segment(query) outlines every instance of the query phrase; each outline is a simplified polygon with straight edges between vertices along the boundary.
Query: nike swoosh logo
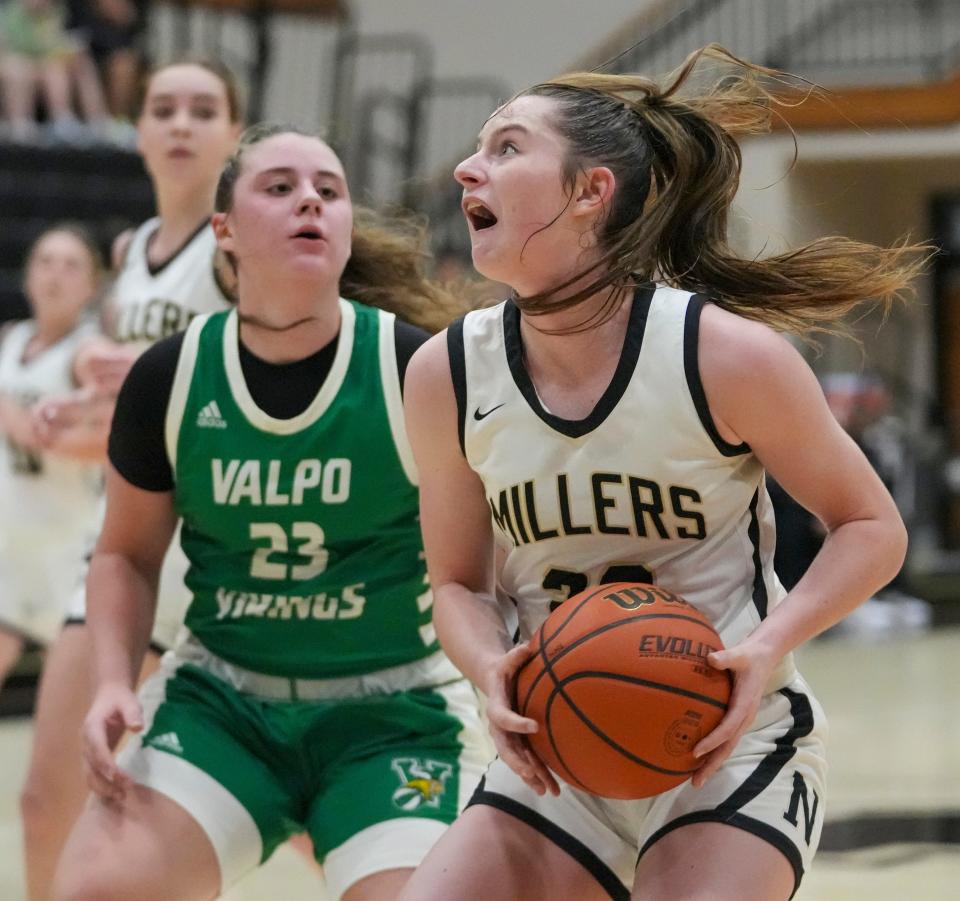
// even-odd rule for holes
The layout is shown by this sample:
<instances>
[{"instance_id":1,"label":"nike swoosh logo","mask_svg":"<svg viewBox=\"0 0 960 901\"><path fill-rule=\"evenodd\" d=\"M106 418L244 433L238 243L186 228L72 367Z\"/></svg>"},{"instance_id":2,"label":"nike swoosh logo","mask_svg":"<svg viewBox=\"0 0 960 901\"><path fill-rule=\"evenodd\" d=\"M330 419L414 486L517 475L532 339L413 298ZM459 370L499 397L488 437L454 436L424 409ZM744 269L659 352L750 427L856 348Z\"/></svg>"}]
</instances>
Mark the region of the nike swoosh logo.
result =
<instances>
[{"instance_id":1,"label":"nike swoosh logo","mask_svg":"<svg viewBox=\"0 0 960 901\"><path fill-rule=\"evenodd\" d=\"M495 411L505 405L505 403L501 403L491 408L485 412L481 413L479 407L475 409L474 414L474 419L477 421L481 421Z\"/></svg>"}]
</instances>

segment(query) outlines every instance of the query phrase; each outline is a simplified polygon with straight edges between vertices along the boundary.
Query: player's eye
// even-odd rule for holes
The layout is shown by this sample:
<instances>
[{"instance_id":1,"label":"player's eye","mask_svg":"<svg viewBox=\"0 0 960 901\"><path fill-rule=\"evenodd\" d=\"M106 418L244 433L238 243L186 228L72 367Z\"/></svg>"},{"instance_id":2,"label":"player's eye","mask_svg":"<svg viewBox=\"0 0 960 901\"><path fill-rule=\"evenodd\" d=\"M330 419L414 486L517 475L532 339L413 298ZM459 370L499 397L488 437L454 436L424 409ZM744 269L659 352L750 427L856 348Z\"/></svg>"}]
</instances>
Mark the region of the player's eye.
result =
<instances>
[{"instance_id":1,"label":"player's eye","mask_svg":"<svg viewBox=\"0 0 960 901\"><path fill-rule=\"evenodd\" d=\"M332 200L336 199L340 196L340 192L332 186L327 185L319 187L319 193L322 198L326 200Z\"/></svg>"},{"instance_id":2,"label":"player's eye","mask_svg":"<svg viewBox=\"0 0 960 901\"><path fill-rule=\"evenodd\" d=\"M504 141L500 147L500 155L510 155L519 152L518 147L511 141Z\"/></svg>"},{"instance_id":3,"label":"player's eye","mask_svg":"<svg viewBox=\"0 0 960 901\"><path fill-rule=\"evenodd\" d=\"M217 114L217 110L212 107L204 106L206 107L197 107L193 109L192 113L194 117L203 120L211 120L215 118Z\"/></svg>"},{"instance_id":4,"label":"player's eye","mask_svg":"<svg viewBox=\"0 0 960 901\"><path fill-rule=\"evenodd\" d=\"M266 188L267 193L277 195L284 195L289 193L292 189L290 183L284 181L275 182L269 183Z\"/></svg>"}]
</instances>

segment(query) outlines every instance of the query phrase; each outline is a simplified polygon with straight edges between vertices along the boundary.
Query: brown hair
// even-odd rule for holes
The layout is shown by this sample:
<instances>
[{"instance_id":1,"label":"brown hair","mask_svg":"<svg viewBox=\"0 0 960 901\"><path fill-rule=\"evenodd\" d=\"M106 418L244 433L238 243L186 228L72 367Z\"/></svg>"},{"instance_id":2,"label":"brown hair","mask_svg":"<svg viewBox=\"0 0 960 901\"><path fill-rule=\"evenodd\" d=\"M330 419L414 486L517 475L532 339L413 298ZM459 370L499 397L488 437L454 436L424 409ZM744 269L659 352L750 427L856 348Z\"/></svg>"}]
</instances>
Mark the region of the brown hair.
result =
<instances>
[{"instance_id":1,"label":"brown hair","mask_svg":"<svg viewBox=\"0 0 960 901\"><path fill-rule=\"evenodd\" d=\"M49 235L57 233L67 233L83 244L89 256L95 280L100 281L105 273L105 265L103 253L93 237L92 233L82 224L71 221L62 221L44 229L31 243L25 258L25 269L29 266L36 251L41 242Z\"/></svg>"},{"instance_id":2,"label":"brown hair","mask_svg":"<svg viewBox=\"0 0 960 901\"><path fill-rule=\"evenodd\" d=\"M351 242L352 252L340 280L340 293L345 297L394 313L404 320L432 332L441 330L470 307L465 294L459 294L427 278L426 269L431 256L427 248L427 229L420 220L401 212L388 216L354 205L354 222ZM320 137L290 125L267 123L260 123L245 130L235 151L224 167L217 186L214 208L218 212L228 212L232 206L235 186L241 172L244 153L251 146L276 135L292 133L322 141ZM227 254L228 261L236 268L232 255Z\"/></svg>"},{"instance_id":3,"label":"brown hair","mask_svg":"<svg viewBox=\"0 0 960 901\"><path fill-rule=\"evenodd\" d=\"M144 75L138 86L135 109L137 119L143 114L150 83L156 74L174 66L196 66L209 72L219 79L224 86L227 102L230 121L235 123L244 120L244 109L238 80L232 70L219 60L203 58L183 57L174 59L155 66Z\"/></svg>"},{"instance_id":4,"label":"brown hair","mask_svg":"<svg viewBox=\"0 0 960 901\"><path fill-rule=\"evenodd\" d=\"M531 87L515 96L544 96L557 101L552 124L570 147L563 171L564 184L571 192L577 174L592 165L609 166L617 182L611 206L596 227L599 260L554 289L516 301L525 312L535 315L572 307L598 292L656 278L677 287L707 294L728 310L788 332L837 331L836 323L858 303L871 298L888 307L896 295L907 291L933 248L900 242L887 249L841 237L824 237L783 254L761 259L744 259L734 254L727 243L728 214L739 183L741 155L733 134L768 131L772 106L781 102L760 80L789 76L739 59L715 43L691 54L663 84L642 76L582 72L565 75ZM703 91L680 97L679 93L703 58L718 59L732 66L732 71ZM613 289L604 308L572 330L581 330L611 317L627 293ZM584 288L562 293L584 279L589 282Z\"/></svg>"}]
</instances>

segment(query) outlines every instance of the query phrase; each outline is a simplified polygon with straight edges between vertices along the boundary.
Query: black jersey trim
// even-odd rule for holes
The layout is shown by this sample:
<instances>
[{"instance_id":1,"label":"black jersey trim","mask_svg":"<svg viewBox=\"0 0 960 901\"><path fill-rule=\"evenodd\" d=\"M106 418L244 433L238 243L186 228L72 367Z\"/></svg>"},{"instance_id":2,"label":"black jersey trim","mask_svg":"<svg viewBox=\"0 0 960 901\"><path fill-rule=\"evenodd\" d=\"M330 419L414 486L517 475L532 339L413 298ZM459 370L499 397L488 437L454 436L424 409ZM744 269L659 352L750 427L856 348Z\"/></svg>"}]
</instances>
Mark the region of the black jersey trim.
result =
<instances>
[{"instance_id":1,"label":"black jersey trim","mask_svg":"<svg viewBox=\"0 0 960 901\"><path fill-rule=\"evenodd\" d=\"M173 253L160 263L156 264L151 263L149 253L150 245L160 228L160 223L146 238L143 249L144 261L149 274L153 276L157 276L180 256L192 243L210 223L210 219L206 218L195 230Z\"/></svg>"},{"instance_id":2,"label":"black jersey trim","mask_svg":"<svg viewBox=\"0 0 960 901\"><path fill-rule=\"evenodd\" d=\"M458 424L458 438L462 453L466 456L465 445L465 421L467 405L466 401L467 391L465 356L463 330L465 320L461 317L450 324L447 330L447 345L450 368L456 400Z\"/></svg>"},{"instance_id":3,"label":"black jersey trim","mask_svg":"<svg viewBox=\"0 0 960 901\"><path fill-rule=\"evenodd\" d=\"M588 416L580 420L568 420L545 411L523 361L523 347L520 326L520 311L512 299L505 302L503 314L504 338L508 364L515 383L534 413L555 431L573 438L582 437L600 426L612 412L622 397L633 376L641 350L650 306L656 285L650 283L639 286L635 291L625 337L618 364L610 383Z\"/></svg>"},{"instance_id":4,"label":"black jersey trim","mask_svg":"<svg viewBox=\"0 0 960 901\"><path fill-rule=\"evenodd\" d=\"M684 332L684 368L688 387L700 421L719 452L725 456L738 456L750 451L749 445L745 443L735 445L724 440L717 429L710 411L700 374L698 346L699 340L700 317L703 307L709 300L705 295L695 294L689 298L685 317Z\"/></svg>"},{"instance_id":5,"label":"black jersey trim","mask_svg":"<svg viewBox=\"0 0 960 901\"><path fill-rule=\"evenodd\" d=\"M791 898L795 895L800 886L804 873L802 856L795 844L788 836L763 821L738 812L728 813L717 810L707 810L681 816L665 825L650 837L639 852L638 863L643 856L656 842L677 829L694 823L715 822L722 823L748 832L767 842L783 853L792 868L794 876L794 887Z\"/></svg>"},{"instance_id":6,"label":"black jersey trim","mask_svg":"<svg viewBox=\"0 0 960 901\"><path fill-rule=\"evenodd\" d=\"M630 901L630 892L613 870L587 846L538 812L503 794L486 790L484 776L467 805L467 807L482 804L495 808L523 822L538 832L583 866L597 881L613 901Z\"/></svg>"},{"instance_id":7,"label":"black jersey trim","mask_svg":"<svg viewBox=\"0 0 960 901\"><path fill-rule=\"evenodd\" d=\"M713 810L700 811L680 817L666 824L649 838L640 851L638 859L658 840L675 829L693 822L721 822L744 829L771 843L786 855L794 871L796 892L804 872L800 853L789 837L772 827L739 811L764 791L796 754L796 742L811 733L814 727L814 716L810 700L806 694L784 687L778 691L789 700L793 724L775 743L775 749L766 755L744 782Z\"/></svg>"},{"instance_id":8,"label":"black jersey trim","mask_svg":"<svg viewBox=\"0 0 960 901\"><path fill-rule=\"evenodd\" d=\"M748 537L752 547L752 557L754 568L753 595L753 601L761 620L766 618L768 611L768 597L766 585L764 578L763 567L760 550L760 529L757 511L759 500L759 488L752 497L749 508L750 514L750 521L748 527Z\"/></svg>"}]
</instances>

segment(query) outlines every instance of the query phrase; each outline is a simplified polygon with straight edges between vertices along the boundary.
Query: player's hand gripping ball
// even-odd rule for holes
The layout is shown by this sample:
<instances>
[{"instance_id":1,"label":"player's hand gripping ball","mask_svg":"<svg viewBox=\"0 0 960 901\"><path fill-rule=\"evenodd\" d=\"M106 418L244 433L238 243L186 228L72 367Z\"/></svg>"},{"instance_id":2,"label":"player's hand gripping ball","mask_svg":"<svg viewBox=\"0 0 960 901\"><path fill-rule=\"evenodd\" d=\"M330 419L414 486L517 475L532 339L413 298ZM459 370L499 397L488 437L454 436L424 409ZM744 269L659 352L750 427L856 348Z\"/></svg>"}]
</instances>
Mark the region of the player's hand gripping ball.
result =
<instances>
[{"instance_id":1,"label":"player's hand gripping ball","mask_svg":"<svg viewBox=\"0 0 960 901\"><path fill-rule=\"evenodd\" d=\"M724 645L706 617L682 598L660 587L646 584L617 583L589 589L567 600L552 613L530 640L532 656L519 671L516 684L518 713L538 722L539 731L527 737L534 750L555 774L574 787L610 799L638 799L658 794L685 781L699 766L692 748L720 722L727 708L732 685L727 671L712 669L705 657Z\"/></svg>"}]
</instances>

